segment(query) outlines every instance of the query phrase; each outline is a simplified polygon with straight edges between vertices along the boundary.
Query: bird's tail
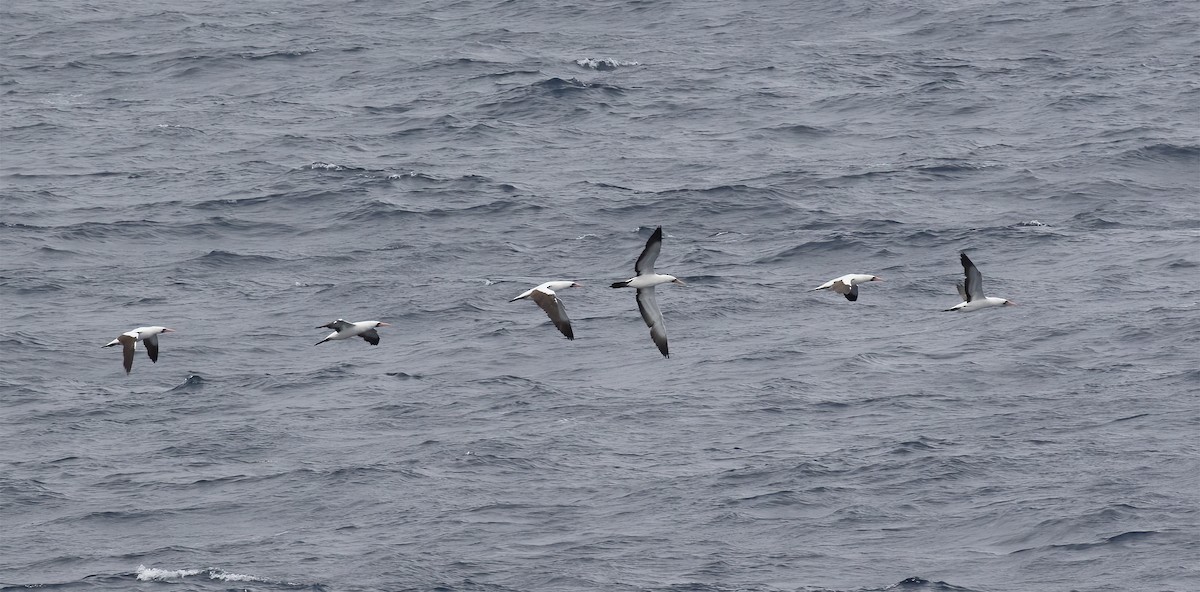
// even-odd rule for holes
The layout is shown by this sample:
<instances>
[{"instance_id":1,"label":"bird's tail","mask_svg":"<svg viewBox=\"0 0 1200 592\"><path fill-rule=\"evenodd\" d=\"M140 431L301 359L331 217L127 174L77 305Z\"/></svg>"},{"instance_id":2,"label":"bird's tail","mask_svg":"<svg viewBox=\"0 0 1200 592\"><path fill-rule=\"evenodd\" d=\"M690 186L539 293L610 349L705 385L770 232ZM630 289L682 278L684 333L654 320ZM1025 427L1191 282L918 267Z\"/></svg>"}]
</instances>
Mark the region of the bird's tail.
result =
<instances>
[{"instance_id":1,"label":"bird's tail","mask_svg":"<svg viewBox=\"0 0 1200 592\"><path fill-rule=\"evenodd\" d=\"M314 344L314 346L319 345L329 340L329 338L326 338Z\"/></svg>"},{"instance_id":2,"label":"bird's tail","mask_svg":"<svg viewBox=\"0 0 1200 592\"><path fill-rule=\"evenodd\" d=\"M611 284L611 288L620 288L628 286L632 280L626 280L624 281L616 282Z\"/></svg>"}]
</instances>

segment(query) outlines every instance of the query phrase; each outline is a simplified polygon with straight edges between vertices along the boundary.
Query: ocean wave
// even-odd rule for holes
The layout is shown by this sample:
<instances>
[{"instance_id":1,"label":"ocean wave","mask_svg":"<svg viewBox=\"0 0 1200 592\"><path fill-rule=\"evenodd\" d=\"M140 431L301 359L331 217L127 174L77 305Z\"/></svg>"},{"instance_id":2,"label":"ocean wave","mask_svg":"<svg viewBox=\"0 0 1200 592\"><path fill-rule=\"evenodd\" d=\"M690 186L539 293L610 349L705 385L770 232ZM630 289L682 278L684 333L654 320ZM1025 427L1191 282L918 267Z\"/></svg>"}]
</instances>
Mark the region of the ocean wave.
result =
<instances>
[{"instance_id":1,"label":"ocean wave","mask_svg":"<svg viewBox=\"0 0 1200 592\"><path fill-rule=\"evenodd\" d=\"M1153 537L1162 533L1155 531L1127 531L1112 536L1104 537L1097 541L1077 543L1060 543L1020 549L1013 551L1009 554L1023 554L1041 551L1056 550L1081 551L1113 546L1123 546L1131 542L1139 542Z\"/></svg>"},{"instance_id":2,"label":"ocean wave","mask_svg":"<svg viewBox=\"0 0 1200 592\"><path fill-rule=\"evenodd\" d=\"M212 250L205 254L185 261L185 263L194 263L213 268L250 266L265 265L279 262L283 260L265 255L250 255L221 250Z\"/></svg>"},{"instance_id":3,"label":"ocean wave","mask_svg":"<svg viewBox=\"0 0 1200 592\"><path fill-rule=\"evenodd\" d=\"M332 190L324 188L318 188L290 191L280 191L249 197L206 199L189 204L188 208L202 211L213 210L225 211L231 207L252 210L270 210L286 205L320 205L326 207L347 201L353 200L366 193L367 189L360 186L350 186Z\"/></svg>"},{"instance_id":4,"label":"ocean wave","mask_svg":"<svg viewBox=\"0 0 1200 592\"><path fill-rule=\"evenodd\" d=\"M154 125L156 130L160 130L165 133L181 132L185 133L207 135L207 132L196 128L180 125L162 123Z\"/></svg>"},{"instance_id":5,"label":"ocean wave","mask_svg":"<svg viewBox=\"0 0 1200 592\"><path fill-rule=\"evenodd\" d=\"M947 583L943 581L929 580L914 576L912 576L901 581L893 585L880 589L879 592L892 591L953 592L976 592L976 590Z\"/></svg>"},{"instance_id":6,"label":"ocean wave","mask_svg":"<svg viewBox=\"0 0 1200 592\"><path fill-rule=\"evenodd\" d=\"M1129 225L1125 222L1106 218L1103 211L1088 211L1079 213L1071 218L1071 225L1075 227L1091 230L1107 230L1123 228Z\"/></svg>"},{"instance_id":7,"label":"ocean wave","mask_svg":"<svg viewBox=\"0 0 1200 592\"><path fill-rule=\"evenodd\" d=\"M173 387L166 392L171 393L185 393L196 392L205 384L205 380L200 376L196 374L189 374L185 380L180 384Z\"/></svg>"},{"instance_id":8,"label":"ocean wave","mask_svg":"<svg viewBox=\"0 0 1200 592\"><path fill-rule=\"evenodd\" d=\"M586 91L600 91L606 94L615 95L625 94L625 89L615 85L596 82L587 82L574 78L565 78L553 77L531 85L527 88L548 92L551 96L563 96L573 92Z\"/></svg>"},{"instance_id":9,"label":"ocean wave","mask_svg":"<svg viewBox=\"0 0 1200 592\"><path fill-rule=\"evenodd\" d=\"M300 583L226 571L215 567L170 569L166 568L156 568L139 565L134 574L137 580L148 582L171 582L199 576L210 580L233 583L259 583L291 589L303 588L318 590L325 590L324 586L317 584L310 584Z\"/></svg>"},{"instance_id":10,"label":"ocean wave","mask_svg":"<svg viewBox=\"0 0 1200 592\"><path fill-rule=\"evenodd\" d=\"M469 57L439 57L441 58L426 61L412 68L412 71L417 72L448 69L475 69L480 67L492 70L498 67L507 67L509 64L505 62L492 60Z\"/></svg>"},{"instance_id":11,"label":"ocean wave","mask_svg":"<svg viewBox=\"0 0 1200 592\"><path fill-rule=\"evenodd\" d=\"M824 137L832 135L834 132L827 128L802 124L782 124L760 129L761 131L796 137Z\"/></svg>"},{"instance_id":12,"label":"ocean wave","mask_svg":"<svg viewBox=\"0 0 1200 592\"><path fill-rule=\"evenodd\" d=\"M536 213L546 209L543 205L526 200L517 200L499 199L486 203L467 206L460 208L440 208L428 210L421 212L424 216L433 217L456 216L468 214L498 215L502 214L511 216L520 213Z\"/></svg>"},{"instance_id":13,"label":"ocean wave","mask_svg":"<svg viewBox=\"0 0 1200 592\"><path fill-rule=\"evenodd\" d=\"M125 241L152 238L159 236L162 223L149 220L127 220L111 222L85 222L66 226L58 227L55 236L61 239L71 241L79 240L102 241L117 237Z\"/></svg>"},{"instance_id":14,"label":"ocean wave","mask_svg":"<svg viewBox=\"0 0 1200 592\"><path fill-rule=\"evenodd\" d=\"M401 380L419 380L425 377L421 374L401 372L397 371L398 372L385 372L385 375Z\"/></svg>"},{"instance_id":15,"label":"ocean wave","mask_svg":"<svg viewBox=\"0 0 1200 592\"><path fill-rule=\"evenodd\" d=\"M187 577L201 574L206 572L206 569L195 568L193 569L177 569L173 570L156 568L148 568L143 565L139 565L136 571L136 576L138 580L145 581L166 581L174 579L181 579Z\"/></svg>"},{"instance_id":16,"label":"ocean wave","mask_svg":"<svg viewBox=\"0 0 1200 592\"><path fill-rule=\"evenodd\" d=\"M607 58L583 58L575 60L575 64L588 69L600 71L611 71L621 67L637 66L642 65L636 61L624 61Z\"/></svg>"},{"instance_id":17,"label":"ocean wave","mask_svg":"<svg viewBox=\"0 0 1200 592\"><path fill-rule=\"evenodd\" d=\"M416 180L428 182L431 181L437 181L436 177L415 172L416 171L410 171L406 173L392 173L387 176L387 180L397 181Z\"/></svg>"},{"instance_id":18,"label":"ocean wave","mask_svg":"<svg viewBox=\"0 0 1200 592\"><path fill-rule=\"evenodd\" d=\"M517 67L514 69L503 69L496 71L492 71L482 74L474 76L471 80L477 80L481 79L488 80L498 80L512 77L535 78L542 75L541 70L531 69L526 69Z\"/></svg>"},{"instance_id":19,"label":"ocean wave","mask_svg":"<svg viewBox=\"0 0 1200 592\"><path fill-rule=\"evenodd\" d=\"M603 99L623 96L627 91L619 86L597 82L586 82L573 77L569 78L552 77L530 84L502 91L489 100L480 103L477 108L490 117L498 119L531 116L544 119L550 114L568 117L577 117L580 109L590 110L606 108Z\"/></svg>"},{"instance_id":20,"label":"ocean wave","mask_svg":"<svg viewBox=\"0 0 1200 592\"><path fill-rule=\"evenodd\" d=\"M993 163L978 163L969 161L953 159L948 159L944 162L932 164L923 164L910 167L910 170L929 176L934 176L942 178L961 177L962 174L973 173L998 166Z\"/></svg>"},{"instance_id":21,"label":"ocean wave","mask_svg":"<svg viewBox=\"0 0 1200 592\"><path fill-rule=\"evenodd\" d=\"M424 214L423 212L406 208L393 204L376 200L361 205L354 210L344 215L344 219L349 222L395 221Z\"/></svg>"},{"instance_id":22,"label":"ocean wave","mask_svg":"<svg viewBox=\"0 0 1200 592\"><path fill-rule=\"evenodd\" d=\"M810 261L814 255L839 251L860 251L866 248L866 245L852 238L839 234L835 234L827 239L810 241L787 248L772 255L765 256L754 260L753 264L769 264L780 263L799 259Z\"/></svg>"},{"instance_id":23,"label":"ocean wave","mask_svg":"<svg viewBox=\"0 0 1200 592\"><path fill-rule=\"evenodd\" d=\"M217 238L225 237L232 232L240 236L258 236L269 237L288 236L294 234L296 229L293 225L271 221L248 220L227 216L214 216L203 220L184 224L171 225L169 228L173 235L198 236Z\"/></svg>"},{"instance_id":24,"label":"ocean wave","mask_svg":"<svg viewBox=\"0 0 1200 592\"><path fill-rule=\"evenodd\" d=\"M58 491L52 489L44 483L35 480L19 479L3 475L0 479L0 493L7 502L19 506L26 504L33 505L45 504L52 500L67 500L68 496ZM69 459L58 459L50 462L58 464Z\"/></svg>"},{"instance_id":25,"label":"ocean wave","mask_svg":"<svg viewBox=\"0 0 1200 592\"><path fill-rule=\"evenodd\" d=\"M348 165L344 165L320 161L315 161L302 168L313 170L340 171L348 171L361 172L366 170L365 168Z\"/></svg>"},{"instance_id":26,"label":"ocean wave","mask_svg":"<svg viewBox=\"0 0 1200 592\"><path fill-rule=\"evenodd\" d=\"M239 58L252 61L279 59L289 60L306 56L312 54L316 53L320 50L316 48L301 48L303 49L283 50L270 50L258 52L243 52L235 55Z\"/></svg>"},{"instance_id":27,"label":"ocean wave","mask_svg":"<svg viewBox=\"0 0 1200 592\"><path fill-rule=\"evenodd\" d=\"M1123 152L1118 156L1118 160L1175 163L1189 164L1193 173L1200 164L1200 145L1192 144L1183 145L1172 143L1156 143Z\"/></svg>"}]
</instances>

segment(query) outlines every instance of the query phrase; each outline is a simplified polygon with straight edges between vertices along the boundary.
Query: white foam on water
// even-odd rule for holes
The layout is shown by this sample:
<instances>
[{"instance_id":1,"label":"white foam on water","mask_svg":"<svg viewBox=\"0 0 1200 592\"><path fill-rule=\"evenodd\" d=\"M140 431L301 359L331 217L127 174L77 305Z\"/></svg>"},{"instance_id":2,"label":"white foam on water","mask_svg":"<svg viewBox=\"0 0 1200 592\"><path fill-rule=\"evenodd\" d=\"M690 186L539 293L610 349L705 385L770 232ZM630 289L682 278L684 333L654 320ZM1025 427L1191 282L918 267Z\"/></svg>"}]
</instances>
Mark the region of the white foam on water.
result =
<instances>
[{"instance_id":1,"label":"white foam on water","mask_svg":"<svg viewBox=\"0 0 1200 592\"><path fill-rule=\"evenodd\" d=\"M206 571L201 569L181 569L173 570L154 568L149 568L143 565L139 565L136 571L138 580L143 581L165 581L173 579L180 579L189 576L198 575Z\"/></svg>"}]
</instances>

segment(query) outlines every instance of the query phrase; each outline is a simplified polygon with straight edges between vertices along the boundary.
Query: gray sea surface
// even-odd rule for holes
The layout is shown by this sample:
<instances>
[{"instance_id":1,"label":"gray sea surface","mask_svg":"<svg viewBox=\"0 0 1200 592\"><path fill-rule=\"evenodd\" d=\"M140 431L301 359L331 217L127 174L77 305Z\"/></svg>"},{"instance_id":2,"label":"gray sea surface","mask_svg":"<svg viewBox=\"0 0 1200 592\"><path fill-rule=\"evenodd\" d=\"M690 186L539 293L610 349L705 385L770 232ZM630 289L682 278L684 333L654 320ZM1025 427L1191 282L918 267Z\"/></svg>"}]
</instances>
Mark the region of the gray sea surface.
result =
<instances>
[{"instance_id":1,"label":"gray sea surface","mask_svg":"<svg viewBox=\"0 0 1200 592\"><path fill-rule=\"evenodd\" d=\"M729 2L725 1L185 2L9 0L0 13L0 589L184 591L256 590L504 592L517 591L1200 591L1200 11L1194 1L1073 0ZM666 233L657 268L688 283L658 287L672 357L657 353L630 290L616 290L656 226ZM577 339L566 341L533 302L508 300L544 280L581 282L562 294ZM1018 305L953 315L962 251L980 267L986 292ZM127 377L119 349L99 346L141 325L168 325L157 364L139 352ZM359 339L314 345L333 319L388 321L378 347ZM879 275L854 302L814 287L845 272Z\"/></svg>"}]
</instances>

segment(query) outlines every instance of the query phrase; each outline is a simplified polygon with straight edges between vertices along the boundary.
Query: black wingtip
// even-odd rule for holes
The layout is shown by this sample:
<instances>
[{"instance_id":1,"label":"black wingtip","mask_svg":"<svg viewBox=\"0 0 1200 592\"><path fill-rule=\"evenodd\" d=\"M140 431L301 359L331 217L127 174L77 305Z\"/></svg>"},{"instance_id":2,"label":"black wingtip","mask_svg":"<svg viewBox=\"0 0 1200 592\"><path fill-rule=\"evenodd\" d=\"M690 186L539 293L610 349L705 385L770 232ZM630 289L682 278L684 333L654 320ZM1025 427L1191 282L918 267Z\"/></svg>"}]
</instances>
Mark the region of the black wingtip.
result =
<instances>
[{"instance_id":1,"label":"black wingtip","mask_svg":"<svg viewBox=\"0 0 1200 592\"><path fill-rule=\"evenodd\" d=\"M844 295L846 299L852 302L856 301L858 299L858 295L857 294L849 293L844 294Z\"/></svg>"},{"instance_id":2,"label":"black wingtip","mask_svg":"<svg viewBox=\"0 0 1200 592\"><path fill-rule=\"evenodd\" d=\"M610 287L613 288L619 288L626 287L629 283L629 281L622 281L620 282L616 282L612 283Z\"/></svg>"}]
</instances>

